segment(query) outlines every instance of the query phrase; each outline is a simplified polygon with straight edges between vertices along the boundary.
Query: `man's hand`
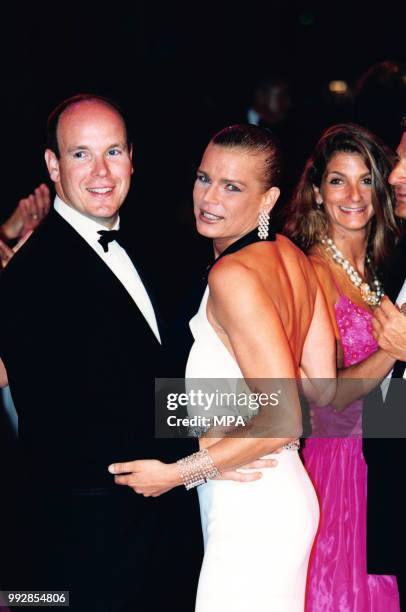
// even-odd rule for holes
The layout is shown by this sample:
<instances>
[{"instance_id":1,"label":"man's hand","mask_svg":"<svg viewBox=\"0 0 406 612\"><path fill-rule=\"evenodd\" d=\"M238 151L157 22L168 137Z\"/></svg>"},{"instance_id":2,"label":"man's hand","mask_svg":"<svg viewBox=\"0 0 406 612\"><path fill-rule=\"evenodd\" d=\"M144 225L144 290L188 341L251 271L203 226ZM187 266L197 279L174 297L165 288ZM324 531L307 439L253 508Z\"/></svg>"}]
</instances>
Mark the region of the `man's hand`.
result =
<instances>
[{"instance_id":1,"label":"man's hand","mask_svg":"<svg viewBox=\"0 0 406 612\"><path fill-rule=\"evenodd\" d=\"M374 318L372 322L374 336L380 347L392 357L398 360L406 361L406 316L385 296L381 302L381 306L376 309L374 313Z\"/></svg>"},{"instance_id":2,"label":"man's hand","mask_svg":"<svg viewBox=\"0 0 406 612\"><path fill-rule=\"evenodd\" d=\"M115 476L115 483L121 485L126 485L133 489L136 493L141 494L145 497L156 497L183 483L182 482L177 464L166 464L157 460L137 460L129 462L116 463L109 466L108 471Z\"/></svg>"},{"instance_id":3,"label":"man's hand","mask_svg":"<svg viewBox=\"0 0 406 612\"><path fill-rule=\"evenodd\" d=\"M41 184L26 198L20 200L16 208L9 218L1 225L2 234L9 240L14 240L23 237L28 232L34 230L38 226L48 213L50 208L50 194L49 189L46 184Z\"/></svg>"}]
</instances>

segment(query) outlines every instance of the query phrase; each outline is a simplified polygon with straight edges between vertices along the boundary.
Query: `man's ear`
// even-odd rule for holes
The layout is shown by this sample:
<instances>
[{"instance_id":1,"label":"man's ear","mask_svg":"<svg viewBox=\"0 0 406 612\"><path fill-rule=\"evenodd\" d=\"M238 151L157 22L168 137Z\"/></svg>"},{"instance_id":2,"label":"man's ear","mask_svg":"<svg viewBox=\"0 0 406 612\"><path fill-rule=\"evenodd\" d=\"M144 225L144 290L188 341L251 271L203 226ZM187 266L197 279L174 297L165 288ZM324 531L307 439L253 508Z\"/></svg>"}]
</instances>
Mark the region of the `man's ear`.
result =
<instances>
[{"instance_id":1,"label":"man's ear","mask_svg":"<svg viewBox=\"0 0 406 612\"><path fill-rule=\"evenodd\" d=\"M133 161L133 147L131 143L130 145L129 151L129 155L131 162L131 174L135 173L134 172Z\"/></svg>"},{"instance_id":2,"label":"man's ear","mask_svg":"<svg viewBox=\"0 0 406 612\"><path fill-rule=\"evenodd\" d=\"M274 186L267 190L264 195L262 202L261 209L265 210L269 215L278 200L280 194L280 189Z\"/></svg>"},{"instance_id":3,"label":"man's ear","mask_svg":"<svg viewBox=\"0 0 406 612\"><path fill-rule=\"evenodd\" d=\"M45 154L45 160L51 180L56 183L60 181L59 163L57 158L54 152L50 149L46 149Z\"/></svg>"}]
</instances>

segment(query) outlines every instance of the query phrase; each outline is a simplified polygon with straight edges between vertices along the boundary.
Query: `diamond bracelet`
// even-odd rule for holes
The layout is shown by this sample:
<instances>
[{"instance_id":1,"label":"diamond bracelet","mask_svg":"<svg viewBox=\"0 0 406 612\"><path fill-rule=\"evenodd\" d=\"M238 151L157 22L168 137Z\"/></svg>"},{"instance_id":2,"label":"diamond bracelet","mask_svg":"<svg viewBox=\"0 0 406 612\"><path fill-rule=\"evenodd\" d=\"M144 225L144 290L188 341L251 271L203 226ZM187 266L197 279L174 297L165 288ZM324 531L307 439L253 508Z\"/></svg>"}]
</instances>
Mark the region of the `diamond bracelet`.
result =
<instances>
[{"instance_id":1,"label":"diamond bracelet","mask_svg":"<svg viewBox=\"0 0 406 612\"><path fill-rule=\"evenodd\" d=\"M215 465L207 449L203 449L177 461L183 484L187 490L205 483L210 479L214 479L220 476L220 472Z\"/></svg>"}]
</instances>

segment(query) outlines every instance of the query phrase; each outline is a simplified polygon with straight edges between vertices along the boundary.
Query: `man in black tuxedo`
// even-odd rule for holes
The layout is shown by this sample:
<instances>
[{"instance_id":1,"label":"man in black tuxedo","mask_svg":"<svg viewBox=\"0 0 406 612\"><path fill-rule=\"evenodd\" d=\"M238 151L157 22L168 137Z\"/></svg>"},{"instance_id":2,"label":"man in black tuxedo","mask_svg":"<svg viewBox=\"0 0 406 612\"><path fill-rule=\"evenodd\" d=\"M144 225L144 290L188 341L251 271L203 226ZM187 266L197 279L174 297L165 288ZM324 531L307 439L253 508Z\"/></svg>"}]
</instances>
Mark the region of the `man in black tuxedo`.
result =
<instances>
[{"instance_id":1,"label":"man in black tuxedo","mask_svg":"<svg viewBox=\"0 0 406 612\"><path fill-rule=\"evenodd\" d=\"M405 517L406 493L403 484L403 473L406 460L406 382L405 378L406 358L406 313L402 305L406 303L406 242L404 238L398 245L384 285L390 300L397 303L401 310L385 297L380 308L376 311L373 325L375 334L381 348L393 358L397 360L391 373L373 393L365 400L363 417L364 423L364 440L363 449L368 468L367 527L367 562L368 572L372 574L385 574L397 576L402 611L406 609L406 566L405 562L406 538L406 521ZM406 117L402 124L404 130L401 141L397 150L398 160L389 178L389 182L393 185L396 199L395 213L402 219L406 219Z\"/></svg>"},{"instance_id":2,"label":"man in black tuxedo","mask_svg":"<svg viewBox=\"0 0 406 612\"><path fill-rule=\"evenodd\" d=\"M123 116L114 103L93 95L80 95L63 102L49 117L46 163L57 193L53 209L43 224L14 257L1 277L1 352L19 418L20 463L11 467L19 485L20 497L16 512L13 564L11 554L1 555L7 560L8 574L2 574L2 588L70 590L70 609L91 612L145 612L172 606L171 589L177 589L177 610L192 610L198 569L199 540L184 532L195 524L186 522L198 511L193 495L179 488L161 499L145 499L126 487L118 487L107 470L109 463L137 458L158 458L171 460L194 451L193 447L170 445L154 439L154 381L161 358L162 331L148 291L132 258L131 245L123 241L118 212L128 193L132 171L132 153ZM178 585L174 579L174 568L178 569Z\"/></svg>"}]
</instances>

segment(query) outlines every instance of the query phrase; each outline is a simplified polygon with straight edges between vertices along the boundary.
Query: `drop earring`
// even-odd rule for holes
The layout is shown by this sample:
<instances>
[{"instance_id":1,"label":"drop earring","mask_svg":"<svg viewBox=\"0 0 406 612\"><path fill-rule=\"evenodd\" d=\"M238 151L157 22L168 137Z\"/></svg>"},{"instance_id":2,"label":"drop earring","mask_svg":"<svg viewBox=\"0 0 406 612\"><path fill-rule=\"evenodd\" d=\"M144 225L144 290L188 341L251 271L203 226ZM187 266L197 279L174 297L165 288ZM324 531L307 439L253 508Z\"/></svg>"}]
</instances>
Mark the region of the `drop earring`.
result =
<instances>
[{"instance_id":1,"label":"drop earring","mask_svg":"<svg viewBox=\"0 0 406 612\"><path fill-rule=\"evenodd\" d=\"M258 219L259 220L258 231L258 235L259 239L264 240L268 239L269 227L269 216L265 209L261 209Z\"/></svg>"}]
</instances>

